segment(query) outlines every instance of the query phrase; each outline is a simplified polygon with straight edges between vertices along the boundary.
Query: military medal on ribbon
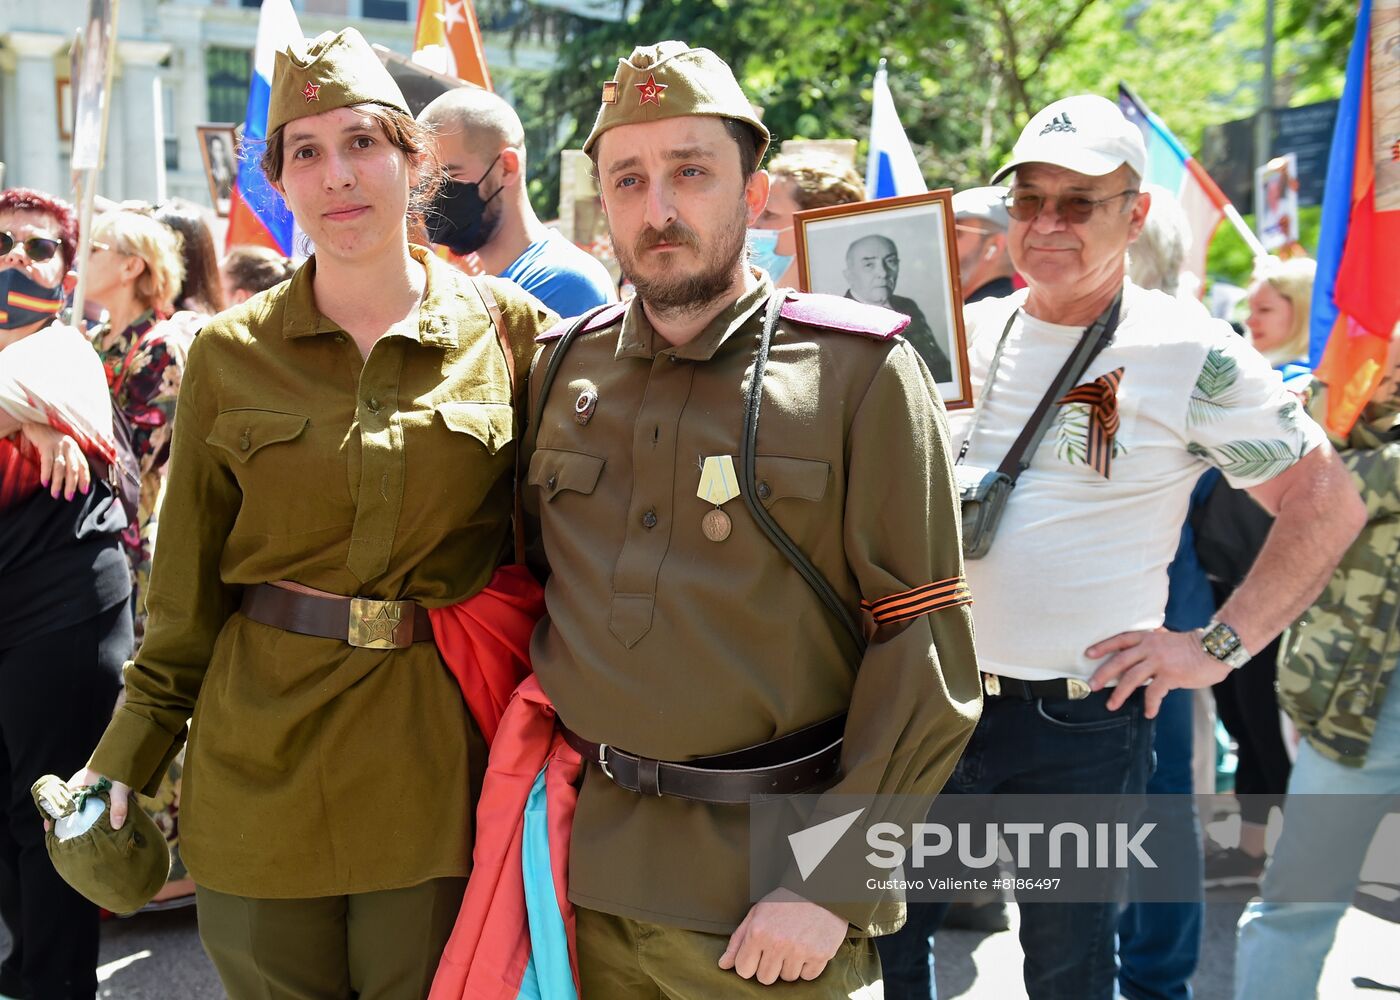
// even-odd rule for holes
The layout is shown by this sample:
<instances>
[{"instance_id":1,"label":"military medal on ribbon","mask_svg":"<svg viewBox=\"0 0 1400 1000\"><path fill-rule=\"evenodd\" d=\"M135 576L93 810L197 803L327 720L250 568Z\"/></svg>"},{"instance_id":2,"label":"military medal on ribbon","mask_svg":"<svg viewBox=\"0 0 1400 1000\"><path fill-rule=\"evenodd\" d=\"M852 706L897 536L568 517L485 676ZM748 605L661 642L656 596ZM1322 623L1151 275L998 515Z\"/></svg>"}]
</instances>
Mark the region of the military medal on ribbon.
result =
<instances>
[{"instance_id":1,"label":"military medal on ribbon","mask_svg":"<svg viewBox=\"0 0 1400 1000\"><path fill-rule=\"evenodd\" d=\"M715 504L714 509L707 512L702 519L701 528L705 537L714 542L722 542L728 538L732 529L732 522L728 514L721 509L723 504L740 495L739 487L732 457L725 455L707 457L702 460L700 481L697 496L708 503Z\"/></svg>"}]
</instances>

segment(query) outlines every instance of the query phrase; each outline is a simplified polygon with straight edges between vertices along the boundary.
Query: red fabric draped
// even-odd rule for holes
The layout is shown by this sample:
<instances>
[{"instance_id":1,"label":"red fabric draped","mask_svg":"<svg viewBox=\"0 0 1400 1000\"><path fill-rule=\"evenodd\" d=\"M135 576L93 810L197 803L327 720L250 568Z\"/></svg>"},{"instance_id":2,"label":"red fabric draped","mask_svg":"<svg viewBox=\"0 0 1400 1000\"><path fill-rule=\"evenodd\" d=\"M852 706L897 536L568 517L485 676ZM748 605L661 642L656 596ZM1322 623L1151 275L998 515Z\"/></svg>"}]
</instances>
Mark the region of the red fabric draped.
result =
<instances>
[{"instance_id":1,"label":"red fabric draped","mask_svg":"<svg viewBox=\"0 0 1400 1000\"><path fill-rule=\"evenodd\" d=\"M463 903L434 980L428 1000L516 1000L531 950L522 867L522 841L525 805L538 774L545 767L552 876L568 937L575 982L578 978L574 942L574 912L567 899L568 846L582 761L558 734L553 707L531 672L528 659L530 634L544 610L543 590L522 566L502 567L483 591L458 605L429 611L440 655L460 684L466 702L490 747L490 756L477 813L471 874Z\"/></svg>"},{"instance_id":2,"label":"red fabric draped","mask_svg":"<svg viewBox=\"0 0 1400 1000\"><path fill-rule=\"evenodd\" d=\"M544 613L543 589L524 566L514 565L499 568L484 589L464 602L429 611L436 643L448 667L458 681L469 708L489 747L493 742L510 697L522 680L530 674L529 643L535 625Z\"/></svg>"}]
</instances>

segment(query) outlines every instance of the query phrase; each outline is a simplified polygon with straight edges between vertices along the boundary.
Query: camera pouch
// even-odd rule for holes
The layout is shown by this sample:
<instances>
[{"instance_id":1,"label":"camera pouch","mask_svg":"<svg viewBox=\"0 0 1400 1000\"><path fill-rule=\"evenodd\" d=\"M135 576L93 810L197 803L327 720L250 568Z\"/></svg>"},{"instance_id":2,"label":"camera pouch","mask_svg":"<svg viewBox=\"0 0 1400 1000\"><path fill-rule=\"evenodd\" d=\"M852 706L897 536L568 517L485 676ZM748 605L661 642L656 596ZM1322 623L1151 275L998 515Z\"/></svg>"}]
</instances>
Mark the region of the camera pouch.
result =
<instances>
[{"instance_id":1,"label":"camera pouch","mask_svg":"<svg viewBox=\"0 0 1400 1000\"><path fill-rule=\"evenodd\" d=\"M966 560L983 558L989 551L1003 513L1017 479L1030 464L1030 459L1049 428L1054 404L1075 384L1095 357L1112 339L1120 319L1121 292L1094 323L1087 328L1026 423L1000 466L996 470L962 464L993 386L1002 351L1014 323L1016 312L1008 319L989 366L983 398L952 469L961 502L963 555Z\"/></svg>"},{"instance_id":2,"label":"camera pouch","mask_svg":"<svg viewBox=\"0 0 1400 1000\"><path fill-rule=\"evenodd\" d=\"M999 471L964 465L954 465L953 471L961 502L963 555L965 559L979 559L986 555L992 544L997 527L1014 484L1009 476Z\"/></svg>"}]
</instances>

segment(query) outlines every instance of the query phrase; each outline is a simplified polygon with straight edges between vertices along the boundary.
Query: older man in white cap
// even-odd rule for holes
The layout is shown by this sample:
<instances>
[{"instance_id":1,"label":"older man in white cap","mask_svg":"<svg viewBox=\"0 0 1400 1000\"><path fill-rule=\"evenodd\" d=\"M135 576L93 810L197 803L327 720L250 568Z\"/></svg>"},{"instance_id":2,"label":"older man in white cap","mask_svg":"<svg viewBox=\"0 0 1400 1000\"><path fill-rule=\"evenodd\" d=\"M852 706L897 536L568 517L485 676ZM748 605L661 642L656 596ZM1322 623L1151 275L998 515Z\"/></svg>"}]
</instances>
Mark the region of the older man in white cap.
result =
<instances>
[{"instance_id":1,"label":"older man in white cap","mask_svg":"<svg viewBox=\"0 0 1400 1000\"><path fill-rule=\"evenodd\" d=\"M969 304L988 298L1006 297L1015 291L1013 277L1015 270L1009 254L1008 235L1010 220L1005 203L1008 190L1005 186L984 186L957 191L953 199L956 241L963 302Z\"/></svg>"},{"instance_id":2,"label":"older man in white cap","mask_svg":"<svg viewBox=\"0 0 1400 1000\"><path fill-rule=\"evenodd\" d=\"M972 559L967 565L986 697L983 716L944 793L1129 795L1142 792L1151 767L1152 720L1168 690L1217 683L1305 611L1364 522L1364 509L1328 441L1263 358L1228 328L1166 295L1137 288L1125 277L1125 251L1142 229L1151 197L1140 190L1147 155L1139 132L1107 99L1080 95L1053 103L1032 118L994 183L1008 177L1009 252L1028 289L966 309L976 413L950 430L966 469L998 469L1014 480L993 539L965 537ZM1170 563L1195 479L1210 465L1276 515L1275 526L1249 577L1205 629L1176 633L1162 629ZM1114 997L1116 900L1065 903L1043 894L1021 909L1025 984L1030 999ZM888 998L930 997L927 939L946 904L925 904L898 936L880 941Z\"/></svg>"}]
</instances>

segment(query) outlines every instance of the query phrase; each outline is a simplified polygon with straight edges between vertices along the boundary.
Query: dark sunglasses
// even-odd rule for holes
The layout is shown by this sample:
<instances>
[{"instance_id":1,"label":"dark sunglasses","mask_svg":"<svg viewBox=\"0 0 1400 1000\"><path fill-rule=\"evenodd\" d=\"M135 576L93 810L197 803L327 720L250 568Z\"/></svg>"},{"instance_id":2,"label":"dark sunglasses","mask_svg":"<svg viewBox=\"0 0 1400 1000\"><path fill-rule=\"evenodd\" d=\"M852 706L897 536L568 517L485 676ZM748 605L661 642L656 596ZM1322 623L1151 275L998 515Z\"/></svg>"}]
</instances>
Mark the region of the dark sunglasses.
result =
<instances>
[{"instance_id":1,"label":"dark sunglasses","mask_svg":"<svg viewBox=\"0 0 1400 1000\"><path fill-rule=\"evenodd\" d=\"M1082 196L1062 196L1051 200L1041 195L1022 192L1014 192L1007 195L1004 203L1011 218L1020 222L1033 222L1044 209L1047 200L1053 201L1057 215L1068 223L1077 224L1086 223L1100 206L1127 196L1136 196L1141 192L1134 190L1128 190L1098 200Z\"/></svg>"},{"instance_id":2,"label":"dark sunglasses","mask_svg":"<svg viewBox=\"0 0 1400 1000\"><path fill-rule=\"evenodd\" d=\"M11 233L0 231L0 256L9 254L18 243L23 246L25 252L31 261L38 262L47 261L54 257L62 245L62 241L44 237L32 237L18 242Z\"/></svg>"}]
</instances>

